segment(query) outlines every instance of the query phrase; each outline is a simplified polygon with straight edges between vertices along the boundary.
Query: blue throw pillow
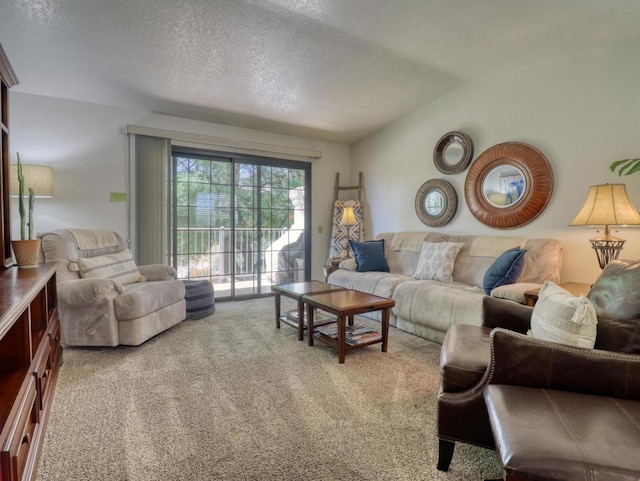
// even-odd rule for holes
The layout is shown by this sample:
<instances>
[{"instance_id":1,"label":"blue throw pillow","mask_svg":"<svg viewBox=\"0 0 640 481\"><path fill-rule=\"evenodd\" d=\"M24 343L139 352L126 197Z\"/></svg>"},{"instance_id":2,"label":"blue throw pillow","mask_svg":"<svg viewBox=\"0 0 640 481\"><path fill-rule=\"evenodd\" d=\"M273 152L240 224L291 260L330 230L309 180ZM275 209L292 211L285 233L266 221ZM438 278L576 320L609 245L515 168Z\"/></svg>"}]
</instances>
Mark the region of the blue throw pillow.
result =
<instances>
[{"instance_id":1,"label":"blue throw pillow","mask_svg":"<svg viewBox=\"0 0 640 481\"><path fill-rule=\"evenodd\" d=\"M526 250L516 247L506 251L499 256L488 269L483 279L483 289L488 296L494 288L502 285L514 283L518 278L523 270Z\"/></svg>"},{"instance_id":2,"label":"blue throw pillow","mask_svg":"<svg viewBox=\"0 0 640 481\"><path fill-rule=\"evenodd\" d=\"M352 252L353 250L356 263L356 268L357 272L377 271L384 272L389 272L389 268L384 253L384 239L374 241L358 242L351 240L349 242Z\"/></svg>"}]
</instances>

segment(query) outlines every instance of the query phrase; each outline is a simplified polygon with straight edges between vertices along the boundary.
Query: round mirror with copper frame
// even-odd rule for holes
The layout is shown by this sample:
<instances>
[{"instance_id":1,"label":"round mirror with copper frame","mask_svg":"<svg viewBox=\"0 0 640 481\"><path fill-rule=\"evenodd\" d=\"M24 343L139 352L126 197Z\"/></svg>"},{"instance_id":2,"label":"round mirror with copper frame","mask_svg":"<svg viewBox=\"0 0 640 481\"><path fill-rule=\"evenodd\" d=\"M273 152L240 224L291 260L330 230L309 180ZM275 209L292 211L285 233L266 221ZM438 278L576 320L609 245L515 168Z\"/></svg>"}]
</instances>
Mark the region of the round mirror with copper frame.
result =
<instances>
[{"instance_id":1,"label":"round mirror with copper frame","mask_svg":"<svg viewBox=\"0 0 640 481\"><path fill-rule=\"evenodd\" d=\"M432 227L439 227L445 225L450 222L457 210L458 200L454 187L447 181L439 179L431 179L423 184L419 189L416 195L415 202L415 206L416 214L425 225Z\"/></svg>"},{"instance_id":2,"label":"round mirror with copper frame","mask_svg":"<svg viewBox=\"0 0 640 481\"><path fill-rule=\"evenodd\" d=\"M553 172L547 159L541 152L528 144L516 142L505 142L489 148L479 156L470 168L465 181L464 191L466 203L474 216L485 225L499 229L508 229L515 228L528 224L543 212L550 200L553 190L554 181Z\"/></svg>"},{"instance_id":3,"label":"round mirror with copper frame","mask_svg":"<svg viewBox=\"0 0 640 481\"><path fill-rule=\"evenodd\" d=\"M469 135L463 132L457 131L451 131L442 136L438 141L434 149L434 163L438 170L446 174L455 174L464 171L469 165L473 156L473 143Z\"/></svg>"}]
</instances>

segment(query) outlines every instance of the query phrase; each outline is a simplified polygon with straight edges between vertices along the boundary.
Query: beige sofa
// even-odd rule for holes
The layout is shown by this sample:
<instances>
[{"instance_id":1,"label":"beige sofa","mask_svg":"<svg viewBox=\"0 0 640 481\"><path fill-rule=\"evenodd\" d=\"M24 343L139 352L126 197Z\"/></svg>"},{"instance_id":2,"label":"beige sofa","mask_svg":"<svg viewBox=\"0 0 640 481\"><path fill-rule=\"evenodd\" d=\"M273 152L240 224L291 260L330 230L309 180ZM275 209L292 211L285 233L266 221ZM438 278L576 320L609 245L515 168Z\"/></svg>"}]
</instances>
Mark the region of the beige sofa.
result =
<instances>
[{"instance_id":1,"label":"beige sofa","mask_svg":"<svg viewBox=\"0 0 640 481\"><path fill-rule=\"evenodd\" d=\"M139 273L145 278L145 282L122 283L110 278L83 278L73 266L78 258L89 259L126 251L127 245L117 232L85 229L61 229L53 232L38 235L42 241L42 253L45 261L58 263L56 272L58 303L61 326L61 343L65 345L82 346L116 346L120 344L137 346L154 336L186 319L185 287L183 282L175 279L176 273L173 267L166 265L137 266ZM79 239L74 232L83 232L84 237ZM79 245L80 240L86 244Z\"/></svg>"},{"instance_id":2,"label":"beige sofa","mask_svg":"<svg viewBox=\"0 0 640 481\"><path fill-rule=\"evenodd\" d=\"M391 315L390 324L400 329L436 342L441 342L450 326L454 324L465 324L480 325L482 321L482 299L485 295L482 286L484 275L501 252L516 246L521 246L526 250L524 267L516 283L496 288L491 294L496 297L508 298L520 302L524 300L524 291L540 286L546 279L559 283L562 254L562 247L559 241L551 239L531 239L497 236L450 235L429 232L380 233L375 239L385 239L385 256L391 272L355 272L355 262L351 260L342 262L339 269L331 273L328 279L330 283L392 299L396 302ZM413 277L418 261L422 241L439 242L456 242L464 244L455 261L453 273L453 283L429 280L417 280Z\"/></svg>"}]
</instances>

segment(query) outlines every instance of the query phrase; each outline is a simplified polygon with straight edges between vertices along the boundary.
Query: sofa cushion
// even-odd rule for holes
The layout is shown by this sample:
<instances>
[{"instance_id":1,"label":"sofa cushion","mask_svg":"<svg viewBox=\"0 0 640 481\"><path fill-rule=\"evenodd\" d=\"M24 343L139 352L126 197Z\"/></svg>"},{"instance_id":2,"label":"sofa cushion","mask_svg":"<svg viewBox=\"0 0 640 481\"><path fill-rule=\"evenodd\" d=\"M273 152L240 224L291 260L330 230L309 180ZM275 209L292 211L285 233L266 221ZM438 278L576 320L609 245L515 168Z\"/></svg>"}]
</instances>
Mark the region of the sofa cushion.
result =
<instances>
[{"instance_id":1,"label":"sofa cushion","mask_svg":"<svg viewBox=\"0 0 640 481\"><path fill-rule=\"evenodd\" d=\"M460 283L448 283L430 280L415 280L400 283L394 291L393 298L396 304L393 310L397 318L397 327L401 329L440 343L448 329L455 324L471 324L479 326L482 322L482 300L485 296L481 288Z\"/></svg>"},{"instance_id":2,"label":"sofa cushion","mask_svg":"<svg viewBox=\"0 0 640 481\"><path fill-rule=\"evenodd\" d=\"M349 241L350 246L354 253L354 256L356 260L357 272L367 272L372 271L385 272L389 272L389 268L385 257L384 240L376 240L363 242Z\"/></svg>"},{"instance_id":3,"label":"sofa cushion","mask_svg":"<svg viewBox=\"0 0 640 481\"><path fill-rule=\"evenodd\" d=\"M172 280L168 281L159 281L147 283L141 283L131 284L124 286L125 291L114 299L114 309L116 319L120 321L133 320L147 315L172 304L183 301L185 296L185 285L179 280Z\"/></svg>"},{"instance_id":4,"label":"sofa cushion","mask_svg":"<svg viewBox=\"0 0 640 481\"><path fill-rule=\"evenodd\" d=\"M483 393L496 443L497 451L505 473L510 473L509 479L551 480L640 480L640 459L638 453L640 414L640 402L587 393L498 384L487 386Z\"/></svg>"},{"instance_id":5,"label":"sofa cushion","mask_svg":"<svg viewBox=\"0 0 640 481\"><path fill-rule=\"evenodd\" d=\"M121 284L127 284L144 281L145 279L140 273L133 259L129 248L116 253L86 258L78 258L76 261L69 264L69 269L74 270L79 269L82 278L105 278L113 280Z\"/></svg>"},{"instance_id":6,"label":"sofa cushion","mask_svg":"<svg viewBox=\"0 0 640 481\"><path fill-rule=\"evenodd\" d=\"M588 299L582 296L578 298L551 281L546 281L539 293L538 300L534 306L532 314L530 335L536 338L576 347L587 348L593 348L595 343L597 328L597 320L595 308Z\"/></svg>"},{"instance_id":7,"label":"sofa cushion","mask_svg":"<svg viewBox=\"0 0 640 481\"><path fill-rule=\"evenodd\" d=\"M382 272L372 272L360 273L344 269L340 269L330 274L327 282L347 288L387 298L392 298L395 288L400 284L414 279L411 277Z\"/></svg>"},{"instance_id":8,"label":"sofa cushion","mask_svg":"<svg viewBox=\"0 0 640 481\"><path fill-rule=\"evenodd\" d=\"M446 282L451 282L453 279L452 275L454 267L455 260L463 245L462 243L442 242L423 242L422 245L419 258L414 277L420 280L434 280Z\"/></svg>"},{"instance_id":9,"label":"sofa cushion","mask_svg":"<svg viewBox=\"0 0 640 481\"><path fill-rule=\"evenodd\" d=\"M376 236L376 240L385 239L385 256L391 273L409 276L414 276L419 257L422 241L437 242L447 241L450 237L442 233L426 232L402 232L398 233L381 233ZM417 248L414 246L419 238Z\"/></svg>"},{"instance_id":10,"label":"sofa cushion","mask_svg":"<svg viewBox=\"0 0 640 481\"><path fill-rule=\"evenodd\" d=\"M492 290L496 287L514 283L518 278L521 273L524 266L524 257L526 250L517 247L509 249L496 258L485 274L483 281L483 288L486 294L490 295Z\"/></svg>"}]
</instances>

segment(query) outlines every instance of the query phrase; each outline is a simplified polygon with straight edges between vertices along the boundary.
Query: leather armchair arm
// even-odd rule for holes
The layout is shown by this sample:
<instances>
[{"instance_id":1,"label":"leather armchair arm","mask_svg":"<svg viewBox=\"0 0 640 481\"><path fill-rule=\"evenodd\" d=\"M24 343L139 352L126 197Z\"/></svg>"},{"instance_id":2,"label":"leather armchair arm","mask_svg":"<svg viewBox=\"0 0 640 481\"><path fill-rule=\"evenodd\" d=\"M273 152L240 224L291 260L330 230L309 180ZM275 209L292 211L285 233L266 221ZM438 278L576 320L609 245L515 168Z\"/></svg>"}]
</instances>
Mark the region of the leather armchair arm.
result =
<instances>
[{"instance_id":1,"label":"leather armchair arm","mask_svg":"<svg viewBox=\"0 0 640 481\"><path fill-rule=\"evenodd\" d=\"M491 360L488 384L502 384L568 391L627 399L640 400L640 355L625 354L608 351L575 348L536 339L517 333L498 328L491 333Z\"/></svg>"},{"instance_id":2,"label":"leather armchair arm","mask_svg":"<svg viewBox=\"0 0 640 481\"><path fill-rule=\"evenodd\" d=\"M59 302L69 305L75 305L79 306L98 303L112 292L116 295L120 294L123 290L123 286L112 280L104 278L88 278L86 279L79 279L60 282L57 286L57 294Z\"/></svg>"},{"instance_id":3,"label":"leather armchair arm","mask_svg":"<svg viewBox=\"0 0 640 481\"><path fill-rule=\"evenodd\" d=\"M502 328L525 334L530 328L530 322L533 309L532 307L516 303L512 301L485 296L483 300L483 326L491 328Z\"/></svg>"},{"instance_id":4,"label":"leather armchair arm","mask_svg":"<svg viewBox=\"0 0 640 481\"><path fill-rule=\"evenodd\" d=\"M147 281L155 281L172 280L176 278L177 276L176 270L171 266L162 264L153 264L147 265L138 266L138 269L142 275L146 278Z\"/></svg>"}]
</instances>

